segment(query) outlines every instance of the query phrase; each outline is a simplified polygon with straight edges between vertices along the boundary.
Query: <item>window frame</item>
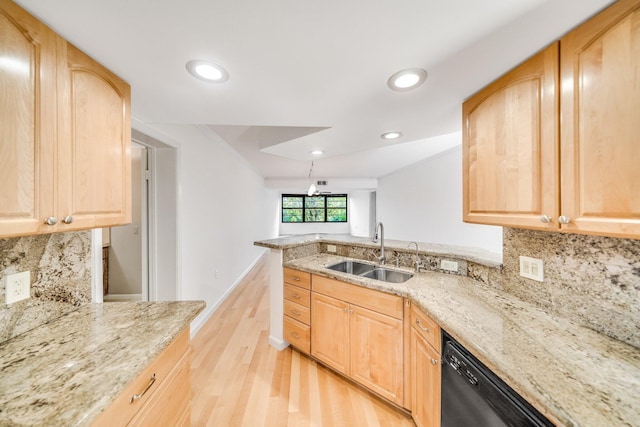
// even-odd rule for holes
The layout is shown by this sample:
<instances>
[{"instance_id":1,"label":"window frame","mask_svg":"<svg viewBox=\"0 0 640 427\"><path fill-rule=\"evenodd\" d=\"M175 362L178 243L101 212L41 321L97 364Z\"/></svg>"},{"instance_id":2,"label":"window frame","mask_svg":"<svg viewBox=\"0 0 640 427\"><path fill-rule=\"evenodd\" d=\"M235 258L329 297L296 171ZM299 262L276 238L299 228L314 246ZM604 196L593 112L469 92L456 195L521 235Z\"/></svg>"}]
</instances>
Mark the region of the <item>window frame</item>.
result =
<instances>
[{"instance_id":1,"label":"window frame","mask_svg":"<svg viewBox=\"0 0 640 427\"><path fill-rule=\"evenodd\" d=\"M348 194L322 194L310 196L306 194L281 194L281 214L280 219L282 224L302 224L309 223L320 224L320 223L335 224L348 223ZM306 209L324 209L324 221L306 221ZM286 210L292 210L294 209L302 209L302 221L296 222L284 221L284 214ZM345 213L345 221L328 221L328 209L344 209ZM302 208L284 208L284 197L298 197L302 198ZM328 208L327 198L331 197L344 197L345 201L345 208ZM324 208L306 208L306 199L316 198L320 197L324 198Z\"/></svg>"}]
</instances>

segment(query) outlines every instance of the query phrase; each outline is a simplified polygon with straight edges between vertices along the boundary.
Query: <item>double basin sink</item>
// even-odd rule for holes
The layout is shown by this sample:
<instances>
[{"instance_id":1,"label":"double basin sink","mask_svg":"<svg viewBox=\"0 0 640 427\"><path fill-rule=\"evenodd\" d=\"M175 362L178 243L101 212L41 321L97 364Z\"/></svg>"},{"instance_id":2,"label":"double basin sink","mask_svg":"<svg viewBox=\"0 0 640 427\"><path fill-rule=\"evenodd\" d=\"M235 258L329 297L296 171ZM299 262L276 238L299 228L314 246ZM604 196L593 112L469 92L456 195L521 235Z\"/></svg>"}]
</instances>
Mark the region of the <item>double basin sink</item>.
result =
<instances>
[{"instance_id":1,"label":"double basin sink","mask_svg":"<svg viewBox=\"0 0 640 427\"><path fill-rule=\"evenodd\" d=\"M390 269L356 261L347 260L328 266L327 268L332 270L346 273L382 281L392 283L402 283L413 277L413 274L396 270Z\"/></svg>"}]
</instances>

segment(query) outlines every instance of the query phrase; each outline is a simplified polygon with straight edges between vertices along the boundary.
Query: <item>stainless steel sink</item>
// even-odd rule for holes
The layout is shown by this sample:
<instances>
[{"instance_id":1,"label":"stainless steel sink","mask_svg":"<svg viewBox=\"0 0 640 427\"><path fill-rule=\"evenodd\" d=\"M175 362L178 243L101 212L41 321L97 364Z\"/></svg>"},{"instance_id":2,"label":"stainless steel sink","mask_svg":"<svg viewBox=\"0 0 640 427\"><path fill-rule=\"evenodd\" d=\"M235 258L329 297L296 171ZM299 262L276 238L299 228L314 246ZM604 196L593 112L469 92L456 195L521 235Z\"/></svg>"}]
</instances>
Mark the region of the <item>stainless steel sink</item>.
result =
<instances>
[{"instance_id":1,"label":"stainless steel sink","mask_svg":"<svg viewBox=\"0 0 640 427\"><path fill-rule=\"evenodd\" d=\"M376 267L373 265L356 261L347 260L331 265L326 268L336 271L343 272L356 275L361 275L365 273L374 269Z\"/></svg>"},{"instance_id":2,"label":"stainless steel sink","mask_svg":"<svg viewBox=\"0 0 640 427\"><path fill-rule=\"evenodd\" d=\"M402 283L413 277L413 274L405 272L378 267L374 265L366 263L351 260L347 260L325 267L332 270L360 276L377 280L393 283Z\"/></svg>"},{"instance_id":3,"label":"stainless steel sink","mask_svg":"<svg viewBox=\"0 0 640 427\"><path fill-rule=\"evenodd\" d=\"M393 283L401 283L406 281L413 277L413 274L405 272L383 268L376 268L363 274L362 273L362 277L372 278L373 279Z\"/></svg>"}]
</instances>

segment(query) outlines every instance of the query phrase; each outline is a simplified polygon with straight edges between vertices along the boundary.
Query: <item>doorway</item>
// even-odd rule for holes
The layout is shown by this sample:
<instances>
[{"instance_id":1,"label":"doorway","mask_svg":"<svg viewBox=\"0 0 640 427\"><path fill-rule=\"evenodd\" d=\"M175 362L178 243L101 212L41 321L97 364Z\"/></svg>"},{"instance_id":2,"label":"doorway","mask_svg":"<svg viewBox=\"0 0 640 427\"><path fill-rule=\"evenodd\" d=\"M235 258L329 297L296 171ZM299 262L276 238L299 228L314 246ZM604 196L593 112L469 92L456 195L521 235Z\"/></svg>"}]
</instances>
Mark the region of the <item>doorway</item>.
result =
<instances>
[{"instance_id":1,"label":"doorway","mask_svg":"<svg viewBox=\"0 0 640 427\"><path fill-rule=\"evenodd\" d=\"M132 222L126 225L108 228L103 230L103 250L109 252L104 254L105 259L104 264L105 294L103 298L104 302L132 301L149 301L149 293L149 184L150 172L148 158L148 147L134 141L131 146L132 200Z\"/></svg>"},{"instance_id":2,"label":"doorway","mask_svg":"<svg viewBox=\"0 0 640 427\"><path fill-rule=\"evenodd\" d=\"M97 230L94 242L103 241L102 262L98 244L93 251L93 271L105 271L100 277L94 276L92 288L95 302L110 301L161 301L176 300L180 298L178 237L178 148L166 144L133 129L132 134L132 224L108 229ZM104 288L105 280L109 290L105 293ZM139 201L139 209L133 207ZM105 261L105 253L109 259Z\"/></svg>"}]
</instances>

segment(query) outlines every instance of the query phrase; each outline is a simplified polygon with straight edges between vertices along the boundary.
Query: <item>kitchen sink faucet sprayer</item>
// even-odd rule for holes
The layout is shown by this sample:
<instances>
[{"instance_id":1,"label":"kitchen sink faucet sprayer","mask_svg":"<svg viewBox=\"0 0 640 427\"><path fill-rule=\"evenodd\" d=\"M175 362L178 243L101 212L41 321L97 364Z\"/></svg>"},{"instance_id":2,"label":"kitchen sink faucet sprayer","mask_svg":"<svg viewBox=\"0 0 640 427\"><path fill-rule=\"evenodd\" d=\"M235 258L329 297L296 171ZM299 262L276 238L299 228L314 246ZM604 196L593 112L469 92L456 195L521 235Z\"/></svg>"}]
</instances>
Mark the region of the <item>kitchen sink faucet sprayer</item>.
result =
<instances>
[{"instance_id":1,"label":"kitchen sink faucet sprayer","mask_svg":"<svg viewBox=\"0 0 640 427\"><path fill-rule=\"evenodd\" d=\"M384 227L382 223L383 222L378 222L375 232L373 242L376 243L378 242L378 236L380 236L380 257L378 258L380 265L384 265L385 264L385 260L384 237Z\"/></svg>"}]
</instances>

